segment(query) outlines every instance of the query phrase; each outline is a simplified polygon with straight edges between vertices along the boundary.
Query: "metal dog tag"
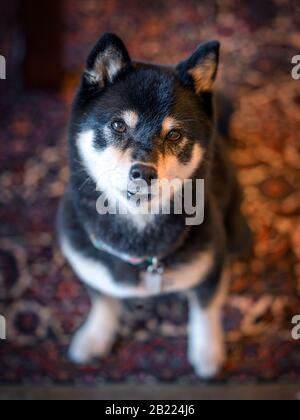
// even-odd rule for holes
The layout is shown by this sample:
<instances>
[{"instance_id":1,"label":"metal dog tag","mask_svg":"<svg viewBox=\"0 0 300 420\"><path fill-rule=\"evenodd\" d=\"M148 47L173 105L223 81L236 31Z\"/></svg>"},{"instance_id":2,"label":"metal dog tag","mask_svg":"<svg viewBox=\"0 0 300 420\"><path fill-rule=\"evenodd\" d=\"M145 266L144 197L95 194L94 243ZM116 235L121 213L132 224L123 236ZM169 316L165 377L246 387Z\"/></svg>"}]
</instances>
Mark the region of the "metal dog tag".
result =
<instances>
[{"instance_id":1,"label":"metal dog tag","mask_svg":"<svg viewBox=\"0 0 300 420\"><path fill-rule=\"evenodd\" d=\"M163 282L164 266L159 262L158 258L153 258L152 263L147 269L147 271L145 274L145 282L146 288L150 291L155 294L160 294L163 290Z\"/></svg>"}]
</instances>

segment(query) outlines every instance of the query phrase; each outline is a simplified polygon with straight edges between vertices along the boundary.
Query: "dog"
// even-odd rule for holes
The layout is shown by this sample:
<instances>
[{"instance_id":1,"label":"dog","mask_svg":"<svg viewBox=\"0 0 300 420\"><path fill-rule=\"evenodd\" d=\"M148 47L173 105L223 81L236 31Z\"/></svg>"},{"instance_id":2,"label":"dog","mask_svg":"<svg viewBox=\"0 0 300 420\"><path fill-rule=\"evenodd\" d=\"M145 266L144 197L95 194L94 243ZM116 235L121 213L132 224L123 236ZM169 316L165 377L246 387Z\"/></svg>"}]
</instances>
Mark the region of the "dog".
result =
<instances>
[{"instance_id":1,"label":"dog","mask_svg":"<svg viewBox=\"0 0 300 420\"><path fill-rule=\"evenodd\" d=\"M228 261L231 256L245 251L250 241L250 230L241 210L242 195L233 166L228 157L228 144L220 133L213 90L218 68L220 43L216 40L201 44L189 58L179 63L176 67L156 65L133 61L121 39L113 33L102 36L88 57L85 70L73 105L69 133L69 150L70 180L58 212L58 232L61 249L76 274L91 292L92 308L87 320L74 337L69 350L70 358L77 363L86 363L96 357L103 357L110 352L115 340L124 299L183 293L187 296L189 304L188 339L188 358L200 378L213 378L227 360L221 316L229 278ZM160 196L163 209L171 201L170 212L144 212L151 202L157 200L157 195L149 193L151 184L159 185L161 180L172 181L176 179L182 187L186 180L204 180L205 186L199 206L203 207L204 219L199 223L187 223L187 213L173 211L180 187ZM97 205L100 196L111 203L118 203L120 212L100 212ZM135 207L131 202L131 198L137 198Z\"/></svg>"}]
</instances>

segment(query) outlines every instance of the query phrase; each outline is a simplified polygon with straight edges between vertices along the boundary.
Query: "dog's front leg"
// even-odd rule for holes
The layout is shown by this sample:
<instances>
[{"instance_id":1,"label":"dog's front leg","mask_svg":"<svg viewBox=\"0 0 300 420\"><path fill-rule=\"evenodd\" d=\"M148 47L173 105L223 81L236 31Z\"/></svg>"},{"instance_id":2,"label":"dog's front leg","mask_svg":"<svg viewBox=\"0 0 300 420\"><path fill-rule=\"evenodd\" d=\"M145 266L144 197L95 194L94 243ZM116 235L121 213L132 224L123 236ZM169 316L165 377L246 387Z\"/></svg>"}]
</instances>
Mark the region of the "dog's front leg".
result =
<instances>
[{"instance_id":1,"label":"dog's front leg","mask_svg":"<svg viewBox=\"0 0 300 420\"><path fill-rule=\"evenodd\" d=\"M118 328L121 309L121 305L120 301L112 298L101 295L95 295L92 299L92 308L86 323L81 327L74 337L69 350L69 356L72 361L80 364L85 363L96 357L103 357L109 353L114 343Z\"/></svg>"},{"instance_id":2,"label":"dog's front leg","mask_svg":"<svg viewBox=\"0 0 300 420\"><path fill-rule=\"evenodd\" d=\"M188 337L188 357L190 362L199 376L203 378L212 378L218 373L225 361L226 355L224 334L222 324L222 309L226 295L228 279L228 274L224 271L223 276L220 280L209 278L197 288L193 289L188 295L189 299L189 314Z\"/></svg>"}]
</instances>

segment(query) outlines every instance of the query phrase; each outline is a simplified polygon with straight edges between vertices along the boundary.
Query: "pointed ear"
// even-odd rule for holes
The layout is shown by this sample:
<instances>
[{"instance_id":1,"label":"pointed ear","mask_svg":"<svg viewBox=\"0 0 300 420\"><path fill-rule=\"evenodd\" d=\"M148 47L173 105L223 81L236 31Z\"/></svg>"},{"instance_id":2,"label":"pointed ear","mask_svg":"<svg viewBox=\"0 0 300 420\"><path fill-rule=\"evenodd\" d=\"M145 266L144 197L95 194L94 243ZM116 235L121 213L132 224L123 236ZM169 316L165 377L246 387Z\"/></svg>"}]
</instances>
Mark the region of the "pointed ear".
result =
<instances>
[{"instance_id":1,"label":"pointed ear","mask_svg":"<svg viewBox=\"0 0 300 420\"><path fill-rule=\"evenodd\" d=\"M219 59L219 55L220 43L217 41L209 41L199 46L189 59L180 63L177 67L177 74L182 83L187 86L193 86L197 94L211 91L217 74Z\"/></svg>"},{"instance_id":2,"label":"pointed ear","mask_svg":"<svg viewBox=\"0 0 300 420\"><path fill-rule=\"evenodd\" d=\"M100 39L88 57L86 70L84 76L87 82L92 85L97 85L103 88L108 84L113 82L116 77L121 71L125 67L130 64L131 61L127 50L121 39L114 34L106 33Z\"/></svg>"}]
</instances>

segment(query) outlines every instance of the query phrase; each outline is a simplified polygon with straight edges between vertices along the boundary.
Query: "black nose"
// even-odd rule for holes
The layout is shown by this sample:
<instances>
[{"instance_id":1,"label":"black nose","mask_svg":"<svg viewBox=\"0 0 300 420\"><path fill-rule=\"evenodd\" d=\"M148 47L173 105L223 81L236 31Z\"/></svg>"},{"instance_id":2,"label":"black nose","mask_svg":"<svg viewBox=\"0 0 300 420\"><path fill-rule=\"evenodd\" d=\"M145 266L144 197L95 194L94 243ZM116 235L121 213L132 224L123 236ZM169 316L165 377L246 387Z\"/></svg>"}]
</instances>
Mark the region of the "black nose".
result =
<instances>
[{"instance_id":1,"label":"black nose","mask_svg":"<svg viewBox=\"0 0 300 420\"><path fill-rule=\"evenodd\" d=\"M153 167L141 164L136 164L131 168L130 175L130 180L134 181L138 181L145 180L149 186L153 180L157 179L157 171Z\"/></svg>"}]
</instances>

